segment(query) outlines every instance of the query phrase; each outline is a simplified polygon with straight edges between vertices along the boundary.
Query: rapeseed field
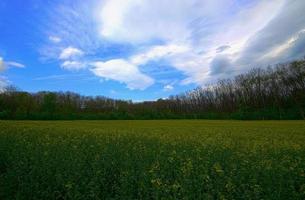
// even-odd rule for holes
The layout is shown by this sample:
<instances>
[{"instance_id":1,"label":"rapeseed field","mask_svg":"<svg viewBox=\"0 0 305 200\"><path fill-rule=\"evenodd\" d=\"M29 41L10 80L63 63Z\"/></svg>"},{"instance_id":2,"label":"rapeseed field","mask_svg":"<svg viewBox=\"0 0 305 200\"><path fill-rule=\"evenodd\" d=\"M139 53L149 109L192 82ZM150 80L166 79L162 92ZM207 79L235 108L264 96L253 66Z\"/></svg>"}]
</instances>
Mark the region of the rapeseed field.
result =
<instances>
[{"instance_id":1,"label":"rapeseed field","mask_svg":"<svg viewBox=\"0 0 305 200\"><path fill-rule=\"evenodd\" d=\"M0 199L6 200L17 199L71 199L75 200L80 199L286 199L305 199L305 121L257 121L247 122L236 121L168 120L166 121L0 121Z\"/></svg>"}]
</instances>

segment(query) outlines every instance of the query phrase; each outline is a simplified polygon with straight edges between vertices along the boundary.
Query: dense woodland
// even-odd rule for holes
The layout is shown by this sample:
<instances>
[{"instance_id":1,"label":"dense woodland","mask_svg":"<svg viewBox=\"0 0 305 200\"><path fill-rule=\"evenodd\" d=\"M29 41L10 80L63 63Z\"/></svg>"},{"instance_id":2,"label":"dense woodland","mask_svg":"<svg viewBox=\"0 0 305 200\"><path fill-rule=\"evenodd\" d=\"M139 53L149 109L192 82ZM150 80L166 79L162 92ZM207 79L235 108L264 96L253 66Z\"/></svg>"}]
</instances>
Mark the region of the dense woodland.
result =
<instances>
[{"instance_id":1,"label":"dense woodland","mask_svg":"<svg viewBox=\"0 0 305 200\"><path fill-rule=\"evenodd\" d=\"M100 96L94 97L82 96L78 94L70 92L46 92L30 93L19 91L11 87L7 88L6 92L0 94L0 119L37 119L41 120L54 119L162 119L272 119L305 119L305 60L301 60L262 69L257 68L231 79L218 81L216 84L195 89L186 93L155 101L149 102L134 103L130 101L116 100Z\"/></svg>"}]
</instances>

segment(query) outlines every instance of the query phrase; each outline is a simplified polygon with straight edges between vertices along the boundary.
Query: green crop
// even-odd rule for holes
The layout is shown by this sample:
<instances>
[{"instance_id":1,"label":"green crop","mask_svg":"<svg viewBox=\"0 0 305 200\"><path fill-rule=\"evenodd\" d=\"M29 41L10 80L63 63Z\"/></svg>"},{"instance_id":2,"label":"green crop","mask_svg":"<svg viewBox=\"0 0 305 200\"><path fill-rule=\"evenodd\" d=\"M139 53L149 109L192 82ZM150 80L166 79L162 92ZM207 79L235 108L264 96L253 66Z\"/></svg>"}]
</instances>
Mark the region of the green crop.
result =
<instances>
[{"instance_id":1,"label":"green crop","mask_svg":"<svg viewBox=\"0 0 305 200\"><path fill-rule=\"evenodd\" d=\"M259 122L170 120L168 121L60 121L56 122L40 121L35 122L17 121L0 121L0 199L71 199L75 200L80 199L286 199L305 199L305 121L278 121Z\"/></svg>"}]
</instances>

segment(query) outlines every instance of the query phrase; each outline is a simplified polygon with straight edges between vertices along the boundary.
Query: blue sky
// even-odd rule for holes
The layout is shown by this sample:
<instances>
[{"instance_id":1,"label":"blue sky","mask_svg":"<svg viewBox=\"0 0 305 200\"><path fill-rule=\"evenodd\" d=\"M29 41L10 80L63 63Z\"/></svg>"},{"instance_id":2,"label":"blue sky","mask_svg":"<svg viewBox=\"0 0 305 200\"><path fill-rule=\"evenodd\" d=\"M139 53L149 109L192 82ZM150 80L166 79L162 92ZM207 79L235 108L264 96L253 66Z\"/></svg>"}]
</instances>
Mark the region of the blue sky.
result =
<instances>
[{"instance_id":1,"label":"blue sky","mask_svg":"<svg viewBox=\"0 0 305 200\"><path fill-rule=\"evenodd\" d=\"M31 92L42 91L72 91L85 95L102 95L114 98L129 99L137 101L164 98L172 94L178 94L196 87L211 84L220 79L229 78L246 71L253 67L261 67L291 60L303 58L305 54L305 1L299 0L184 0L177 1L163 0L43 0L0 0L0 92L7 84L12 84L23 90Z\"/></svg>"}]
</instances>

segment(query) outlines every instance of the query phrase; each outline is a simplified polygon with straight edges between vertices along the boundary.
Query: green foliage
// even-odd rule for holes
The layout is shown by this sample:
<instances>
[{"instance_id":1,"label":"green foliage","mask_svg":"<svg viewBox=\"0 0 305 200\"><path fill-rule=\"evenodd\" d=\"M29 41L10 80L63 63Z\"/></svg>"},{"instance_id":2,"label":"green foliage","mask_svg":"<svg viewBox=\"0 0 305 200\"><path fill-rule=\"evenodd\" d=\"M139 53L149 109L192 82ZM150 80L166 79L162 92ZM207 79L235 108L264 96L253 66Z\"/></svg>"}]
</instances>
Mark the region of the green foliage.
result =
<instances>
[{"instance_id":1,"label":"green foliage","mask_svg":"<svg viewBox=\"0 0 305 200\"><path fill-rule=\"evenodd\" d=\"M40 92L32 94L24 92L19 92L14 89L8 90L0 95L0 119L35 119L40 120L87 119L95 120L99 119L110 120L117 119L115 120L137 119L141 120L158 119L228 119L251 120L286 120L305 119L305 60L301 60L266 69L253 69L247 73L237 76L233 79L225 80L221 80L213 85L205 87L200 87L182 94L155 101L136 103L130 101L116 100L100 96L94 97L88 97L69 92L62 93L60 92Z\"/></svg>"},{"instance_id":2,"label":"green foliage","mask_svg":"<svg viewBox=\"0 0 305 200\"><path fill-rule=\"evenodd\" d=\"M247 122L229 121L173 120L169 121L62 121L55 122L43 121L36 122L14 121L0 121L0 199L6 200L17 199L71 199L75 200L88 199L269 199L273 200L305 199L305 123L301 121L283 121Z\"/></svg>"},{"instance_id":3,"label":"green foliage","mask_svg":"<svg viewBox=\"0 0 305 200\"><path fill-rule=\"evenodd\" d=\"M56 108L56 94L54 93L48 93L44 95L43 99L42 108L42 112L49 114L47 115L51 115L55 112Z\"/></svg>"}]
</instances>

